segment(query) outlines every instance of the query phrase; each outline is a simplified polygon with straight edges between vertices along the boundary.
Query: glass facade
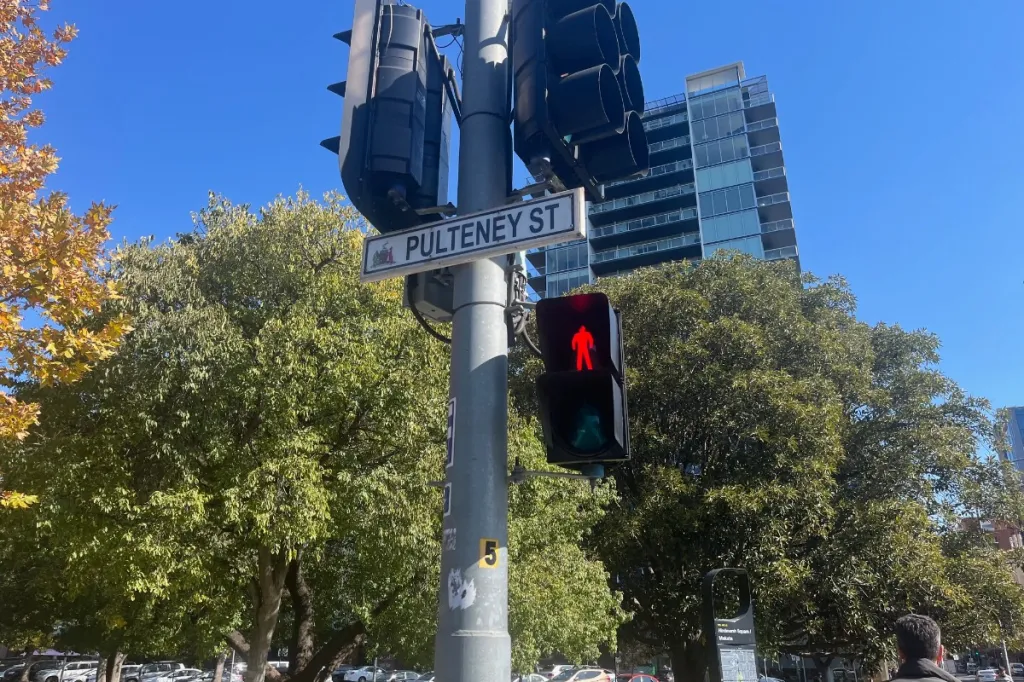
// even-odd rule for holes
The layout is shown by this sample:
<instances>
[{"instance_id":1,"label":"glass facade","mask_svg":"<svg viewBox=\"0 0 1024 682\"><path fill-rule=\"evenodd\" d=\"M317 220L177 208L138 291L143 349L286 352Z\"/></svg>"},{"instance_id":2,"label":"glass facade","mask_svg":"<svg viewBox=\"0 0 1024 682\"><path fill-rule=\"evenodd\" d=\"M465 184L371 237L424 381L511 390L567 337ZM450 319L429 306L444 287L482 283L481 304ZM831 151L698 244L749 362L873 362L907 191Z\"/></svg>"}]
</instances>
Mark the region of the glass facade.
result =
<instances>
[{"instance_id":1,"label":"glass facade","mask_svg":"<svg viewBox=\"0 0 1024 682\"><path fill-rule=\"evenodd\" d=\"M685 93L646 103L643 124L654 163L647 174L606 183L604 202L589 204L588 244L580 242L535 250L527 254L531 268L530 285L539 296L559 296L596 278L626 274L636 267L670 260L706 258L722 250L738 251L764 260L799 259L795 230L774 96L765 77L745 78L743 64L739 62L687 77Z\"/></svg>"},{"instance_id":2,"label":"glass facade","mask_svg":"<svg viewBox=\"0 0 1024 682\"><path fill-rule=\"evenodd\" d=\"M579 269L560 273L546 277L546 296L551 297L561 296L570 291L591 281L589 266Z\"/></svg>"},{"instance_id":3,"label":"glass facade","mask_svg":"<svg viewBox=\"0 0 1024 682\"><path fill-rule=\"evenodd\" d=\"M545 272L549 275L569 270L574 270L587 266L589 245L585 242L574 242L566 246L559 246L551 248L545 251Z\"/></svg>"},{"instance_id":4,"label":"glass facade","mask_svg":"<svg viewBox=\"0 0 1024 682\"><path fill-rule=\"evenodd\" d=\"M699 196L700 216L704 219L722 214L735 212L747 209L751 209L756 206L754 188L752 184L746 184L708 192L702 192Z\"/></svg>"},{"instance_id":5,"label":"glass facade","mask_svg":"<svg viewBox=\"0 0 1024 682\"><path fill-rule=\"evenodd\" d=\"M694 146L694 156L697 167L702 167L731 161L735 159L745 158L751 155L746 136L735 136L730 138Z\"/></svg>"}]
</instances>

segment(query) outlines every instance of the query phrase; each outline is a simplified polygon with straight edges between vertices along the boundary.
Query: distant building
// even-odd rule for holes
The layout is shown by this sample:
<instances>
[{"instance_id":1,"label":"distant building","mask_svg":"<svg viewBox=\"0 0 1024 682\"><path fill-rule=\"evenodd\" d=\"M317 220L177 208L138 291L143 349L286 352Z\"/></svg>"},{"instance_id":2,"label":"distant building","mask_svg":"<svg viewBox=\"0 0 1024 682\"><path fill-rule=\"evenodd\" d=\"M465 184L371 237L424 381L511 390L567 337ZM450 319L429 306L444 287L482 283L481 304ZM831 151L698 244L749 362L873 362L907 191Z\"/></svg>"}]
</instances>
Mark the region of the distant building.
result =
<instances>
[{"instance_id":1,"label":"distant building","mask_svg":"<svg viewBox=\"0 0 1024 682\"><path fill-rule=\"evenodd\" d=\"M764 76L746 79L742 61L686 77L686 92L646 104L643 117L650 150L650 171L646 176L614 181L604 185L605 201L589 205L591 228L587 240L532 250L527 255L530 288L540 297L561 295L596 278L625 273L640 267L681 260L698 261L721 249L735 249L765 260L798 259L794 223L774 97Z\"/></svg>"},{"instance_id":2,"label":"distant building","mask_svg":"<svg viewBox=\"0 0 1024 682\"><path fill-rule=\"evenodd\" d=\"M1001 453L1002 457L1013 464L1019 470L1024 471L1024 407L1010 407L1009 412L1009 418L1006 429L1007 449Z\"/></svg>"}]
</instances>

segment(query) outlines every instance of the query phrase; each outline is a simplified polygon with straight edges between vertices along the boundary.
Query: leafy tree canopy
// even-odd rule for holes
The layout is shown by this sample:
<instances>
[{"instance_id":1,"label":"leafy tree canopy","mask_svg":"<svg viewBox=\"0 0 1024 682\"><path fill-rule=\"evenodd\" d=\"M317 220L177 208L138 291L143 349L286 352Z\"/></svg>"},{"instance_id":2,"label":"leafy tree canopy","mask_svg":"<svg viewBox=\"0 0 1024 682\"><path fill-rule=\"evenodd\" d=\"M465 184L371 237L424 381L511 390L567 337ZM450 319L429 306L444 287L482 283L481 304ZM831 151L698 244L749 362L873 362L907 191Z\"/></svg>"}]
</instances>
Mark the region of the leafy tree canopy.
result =
<instances>
[{"instance_id":1,"label":"leafy tree canopy","mask_svg":"<svg viewBox=\"0 0 1024 682\"><path fill-rule=\"evenodd\" d=\"M0 439L23 438L37 417L38 406L30 402L18 402L10 392L18 380L27 375L44 384L77 380L94 361L107 357L127 326L123 318L110 318L101 326L85 324L115 292L99 275L111 208L95 203L81 218L69 210L66 196L58 192L41 196L46 178L57 169L56 151L51 147L28 144L28 132L44 123L42 111L32 108L32 97L51 88L51 81L43 75L46 68L60 65L66 54L66 46L77 34L72 25L61 25L48 36L38 25L39 12L47 10L47 4L0 0ZM4 485L4 471L0 469L0 508L22 508L36 501L35 497Z\"/></svg>"},{"instance_id":2,"label":"leafy tree canopy","mask_svg":"<svg viewBox=\"0 0 1024 682\"><path fill-rule=\"evenodd\" d=\"M747 568L755 590L759 642L762 649L814 655L822 662L835 655L878 661L890 654L891 625L909 610L930 613L950 624L949 644L983 636L989 625L967 626L981 599L996 598L1002 609L1021 615L1024 593L1012 580L1012 557L995 552L977 537L954 553L944 548L944 539L959 532L961 518L1021 519L1019 481L999 463L980 455L993 431L986 402L968 396L937 369L938 341L933 335L884 324L869 325L855 319L855 299L842 279L799 278L790 264L761 262L739 255L643 270L599 283L623 315L633 459L614 473L619 495L592 538L632 616L622 637L671 653L676 673L700 679L704 666L699 597L700 580L708 570L726 565ZM518 404L530 405L535 362L523 361L514 391ZM991 586L981 585L971 565L984 562Z\"/></svg>"},{"instance_id":3,"label":"leafy tree canopy","mask_svg":"<svg viewBox=\"0 0 1024 682\"><path fill-rule=\"evenodd\" d=\"M103 652L194 651L198 656L213 653L222 637L248 660L251 680L279 676L263 666L272 642L288 644L293 679L312 680L363 645L423 664L430 662L437 608L440 531L440 493L428 483L442 478L449 352L421 330L401 306L401 282L358 284L364 222L334 194L320 204L301 193L255 212L215 197L195 217L194 229L165 244L127 244L116 253L113 269L124 297L106 306L106 316L132 315L135 327L118 352L73 386L25 385L21 393L42 405L41 427L23 442L0 450L0 463L22 489L41 492L45 502L30 513L40 532L38 546L67 545L58 561L71 599L96 605L95 618L72 601L53 615L77 626L67 632L93 632ZM572 481L538 480L513 490L511 615L516 661L523 668L556 648L578 659L596 659L599 643L612 641L621 613L602 566L579 547L609 496ZM513 415L511 454L531 466L543 460L533 424Z\"/></svg>"}]
</instances>

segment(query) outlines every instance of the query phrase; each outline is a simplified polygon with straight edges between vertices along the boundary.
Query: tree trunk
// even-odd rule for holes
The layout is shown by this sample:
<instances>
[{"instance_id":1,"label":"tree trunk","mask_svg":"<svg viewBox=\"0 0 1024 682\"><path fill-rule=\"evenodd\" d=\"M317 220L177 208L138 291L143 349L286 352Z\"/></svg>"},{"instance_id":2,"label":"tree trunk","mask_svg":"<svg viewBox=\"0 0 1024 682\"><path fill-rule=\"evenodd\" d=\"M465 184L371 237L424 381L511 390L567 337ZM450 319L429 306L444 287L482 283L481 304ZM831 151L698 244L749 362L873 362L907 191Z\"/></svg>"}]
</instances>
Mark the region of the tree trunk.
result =
<instances>
[{"instance_id":1,"label":"tree trunk","mask_svg":"<svg viewBox=\"0 0 1024 682\"><path fill-rule=\"evenodd\" d=\"M23 668L21 670L19 678L19 682L30 682L29 677L29 671L33 663L35 662L34 649L27 651L27 656L25 660Z\"/></svg>"},{"instance_id":2,"label":"tree trunk","mask_svg":"<svg viewBox=\"0 0 1024 682\"><path fill-rule=\"evenodd\" d=\"M221 651L218 655L215 666L213 682L221 682L227 656L227 651ZM231 678L229 673L229 682L231 682Z\"/></svg>"},{"instance_id":3,"label":"tree trunk","mask_svg":"<svg viewBox=\"0 0 1024 682\"><path fill-rule=\"evenodd\" d=\"M104 655L99 658L95 680L98 682L105 682L106 678L107 659Z\"/></svg>"},{"instance_id":4,"label":"tree trunk","mask_svg":"<svg viewBox=\"0 0 1024 682\"><path fill-rule=\"evenodd\" d=\"M301 553L290 562L286 582L293 608L293 629L291 646L289 648L289 675L294 676L306 668L314 654L314 612L310 590L303 574L301 562L302 557Z\"/></svg>"},{"instance_id":5,"label":"tree trunk","mask_svg":"<svg viewBox=\"0 0 1024 682\"><path fill-rule=\"evenodd\" d=\"M328 675L342 663L349 659L355 651L365 640L365 627L361 621L357 621L336 632L332 636L311 659L305 668L292 675L289 682L318 682L323 676L323 672Z\"/></svg>"},{"instance_id":6,"label":"tree trunk","mask_svg":"<svg viewBox=\"0 0 1024 682\"><path fill-rule=\"evenodd\" d=\"M236 630L234 630L225 635L225 641L238 655L244 661L248 662L250 647L248 642L242 634ZM282 679L282 675L277 669L267 665L265 668L265 678L266 682L280 682Z\"/></svg>"},{"instance_id":7,"label":"tree trunk","mask_svg":"<svg viewBox=\"0 0 1024 682\"><path fill-rule=\"evenodd\" d=\"M335 632L312 657L304 668L290 676L289 682L324 682L339 665L350 661L360 646L364 644L366 637L365 625L360 621L356 621ZM370 614L371 618L377 617L393 604L399 593L397 590L376 605Z\"/></svg>"},{"instance_id":8,"label":"tree trunk","mask_svg":"<svg viewBox=\"0 0 1024 682\"><path fill-rule=\"evenodd\" d=\"M831 669L831 663L835 658L832 656L813 656L812 659L815 665L817 678L818 682L833 682L833 677Z\"/></svg>"},{"instance_id":9,"label":"tree trunk","mask_svg":"<svg viewBox=\"0 0 1024 682\"><path fill-rule=\"evenodd\" d=\"M706 658L706 650L699 637L680 641L671 647L670 652L673 673L677 682L706 682L708 674L708 662Z\"/></svg>"},{"instance_id":10,"label":"tree trunk","mask_svg":"<svg viewBox=\"0 0 1024 682\"><path fill-rule=\"evenodd\" d=\"M120 682L121 674L121 668L127 655L119 651L115 651L110 655L106 657L107 666L106 667L106 674L105 678L100 678L97 672L97 680L104 679L108 682Z\"/></svg>"},{"instance_id":11,"label":"tree trunk","mask_svg":"<svg viewBox=\"0 0 1024 682\"><path fill-rule=\"evenodd\" d=\"M283 550L275 552L267 547L260 547L258 554L258 576L252 587L253 604L251 636L249 642L248 663L244 682L265 682L267 664L269 651L279 615L285 580L289 563Z\"/></svg>"}]
</instances>

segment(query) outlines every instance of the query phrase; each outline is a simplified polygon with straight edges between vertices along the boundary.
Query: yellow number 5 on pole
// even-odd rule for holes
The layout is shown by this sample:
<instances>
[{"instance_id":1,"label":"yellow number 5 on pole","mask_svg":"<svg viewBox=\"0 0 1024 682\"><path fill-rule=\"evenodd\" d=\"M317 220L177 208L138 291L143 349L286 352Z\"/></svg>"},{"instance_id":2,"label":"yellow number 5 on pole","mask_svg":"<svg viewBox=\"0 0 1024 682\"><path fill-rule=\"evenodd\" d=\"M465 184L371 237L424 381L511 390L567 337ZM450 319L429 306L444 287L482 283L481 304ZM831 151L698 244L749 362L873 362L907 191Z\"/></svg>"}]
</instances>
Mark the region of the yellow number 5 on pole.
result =
<instances>
[{"instance_id":1,"label":"yellow number 5 on pole","mask_svg":"<svg viewBox=\"0 0 1024 682\"><path fill-rule=\"evenodd\" d=\"M497 539L481 538L480 543L480 558L478 562L478 567L486 569L493 569L500 567L499 541Z\"/></svg>"}]
</instances>

